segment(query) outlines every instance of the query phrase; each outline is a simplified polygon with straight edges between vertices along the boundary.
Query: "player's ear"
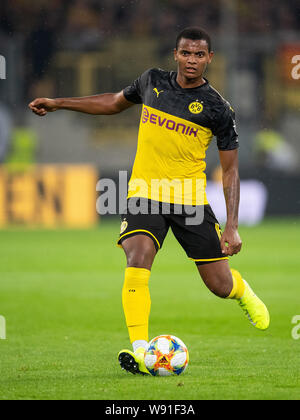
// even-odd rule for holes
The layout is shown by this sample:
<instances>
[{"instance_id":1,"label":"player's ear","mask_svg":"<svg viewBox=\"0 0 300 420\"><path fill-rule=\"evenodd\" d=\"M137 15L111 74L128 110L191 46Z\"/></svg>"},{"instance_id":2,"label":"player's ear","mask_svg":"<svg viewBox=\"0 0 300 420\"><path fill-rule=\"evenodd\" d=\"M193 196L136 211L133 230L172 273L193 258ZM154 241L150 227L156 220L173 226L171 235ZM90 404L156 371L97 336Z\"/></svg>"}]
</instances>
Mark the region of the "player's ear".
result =
<instances>
[{"instance_id":1,"label":"player's ear","mask_svg":"<svg viewBox=\"0 0 300 420\"><path fill-rule=\"evenodd\" d=\"M208 63L209 65L212 61L214 54L214 53L212 50L209 54L209 59Z\"/></svg>"},{"instance_id":2,"label":"player's ear","mask_svg":"<svg viewBox=\"0 0 300 420\"><path fill-rule=\"evenodd\" d=\"M174 48L174 59L177 63L177 50L178 49Z\"/></svg>"}]
</instances>

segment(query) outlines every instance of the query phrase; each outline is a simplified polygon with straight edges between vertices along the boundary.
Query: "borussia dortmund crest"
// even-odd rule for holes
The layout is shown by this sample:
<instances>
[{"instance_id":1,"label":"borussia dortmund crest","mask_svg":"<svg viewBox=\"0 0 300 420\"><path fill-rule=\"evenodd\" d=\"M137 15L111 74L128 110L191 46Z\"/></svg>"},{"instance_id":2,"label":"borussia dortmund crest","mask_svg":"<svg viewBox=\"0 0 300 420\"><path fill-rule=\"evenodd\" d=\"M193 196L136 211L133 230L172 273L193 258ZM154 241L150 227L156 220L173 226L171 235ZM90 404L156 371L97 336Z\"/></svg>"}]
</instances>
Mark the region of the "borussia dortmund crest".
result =
<instances>
[{"instance_id":1,"label":"borussia dortmund crest","mask_svg":"<svg viewBox=\"0 0 300 420\"><path fill-rule=\"evenodd\" d=\"M194 114L198 114L202 112L203 111L203 107L202 103L201 103L197 101L193 102L189 105L189 111Z\"/></svg>"}]
</instances>

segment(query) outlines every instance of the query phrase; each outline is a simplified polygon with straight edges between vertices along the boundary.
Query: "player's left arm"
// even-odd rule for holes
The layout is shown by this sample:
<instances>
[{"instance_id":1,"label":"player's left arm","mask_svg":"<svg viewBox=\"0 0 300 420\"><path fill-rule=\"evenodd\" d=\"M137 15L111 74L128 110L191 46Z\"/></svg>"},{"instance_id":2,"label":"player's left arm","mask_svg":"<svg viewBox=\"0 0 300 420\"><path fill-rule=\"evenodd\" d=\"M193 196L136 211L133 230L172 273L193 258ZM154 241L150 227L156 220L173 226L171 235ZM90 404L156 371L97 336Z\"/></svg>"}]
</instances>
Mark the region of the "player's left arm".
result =
<instances>
[{"instance_id":1,"label":"player's left arm","mask_svg":"<svg viewBox=\"0 0 300 420\"><path fill-rule=\"evenodd\" d=\"M222 169L223 190L226 203L227 215L227 221L221 240L221 246L223 254L231 256L240 252L242 246L242 242L238 232L238 218L240 195L240 182L238 164L238 149L228 150L223 151L219 150L220 161Z\"/></svg>"}]
</instances>

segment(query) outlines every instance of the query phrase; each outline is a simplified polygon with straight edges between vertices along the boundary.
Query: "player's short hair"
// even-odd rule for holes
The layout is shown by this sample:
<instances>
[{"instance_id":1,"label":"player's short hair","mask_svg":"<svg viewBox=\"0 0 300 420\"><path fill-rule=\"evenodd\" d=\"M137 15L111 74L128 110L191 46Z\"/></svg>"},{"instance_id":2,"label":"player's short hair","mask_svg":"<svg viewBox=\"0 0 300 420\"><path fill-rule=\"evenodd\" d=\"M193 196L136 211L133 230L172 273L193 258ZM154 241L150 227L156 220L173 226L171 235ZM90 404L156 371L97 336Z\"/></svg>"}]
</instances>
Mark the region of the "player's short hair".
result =
<instances>
[{"instance_id":1,"label":"player's short hair","mask_svg":"<svg viewBox=\"0 0 300 420\"><path fill-rule=\"evenodd\" d=\"M204 40L207 42L208 46L208 51L211 52L212 47L211 43L211 39L208 33L203 29L199 27L187 27L178 34L176 41L176 49L178 49L179 44L181 40L181 39L200 40Z\"/></svg>"}]
</instances>

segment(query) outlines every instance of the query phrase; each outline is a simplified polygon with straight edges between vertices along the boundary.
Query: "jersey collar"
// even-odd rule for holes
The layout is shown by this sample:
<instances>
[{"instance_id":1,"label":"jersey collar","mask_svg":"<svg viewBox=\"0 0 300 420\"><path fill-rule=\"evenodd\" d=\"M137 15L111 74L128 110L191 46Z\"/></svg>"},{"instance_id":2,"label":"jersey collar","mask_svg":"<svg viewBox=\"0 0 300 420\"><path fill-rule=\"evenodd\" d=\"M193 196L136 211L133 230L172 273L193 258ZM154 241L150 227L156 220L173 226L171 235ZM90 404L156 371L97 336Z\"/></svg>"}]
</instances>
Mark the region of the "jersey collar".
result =
<instances>
[{"instance_id":1,"label":"jersey collar","mask_svg":"<svg viewBox=\"0 0 300 420\"><path fill-rule=\"evenodd\" d=\"M205 83L197 87L193 88L182 88L177 82L177 72L171 72L170 76L171 80L171 83L174 88L183 92L192 92L202 90L208 87L209 83L209 82L204 76L203 78L205 81Z\"/></svg>"}]
</instances>

